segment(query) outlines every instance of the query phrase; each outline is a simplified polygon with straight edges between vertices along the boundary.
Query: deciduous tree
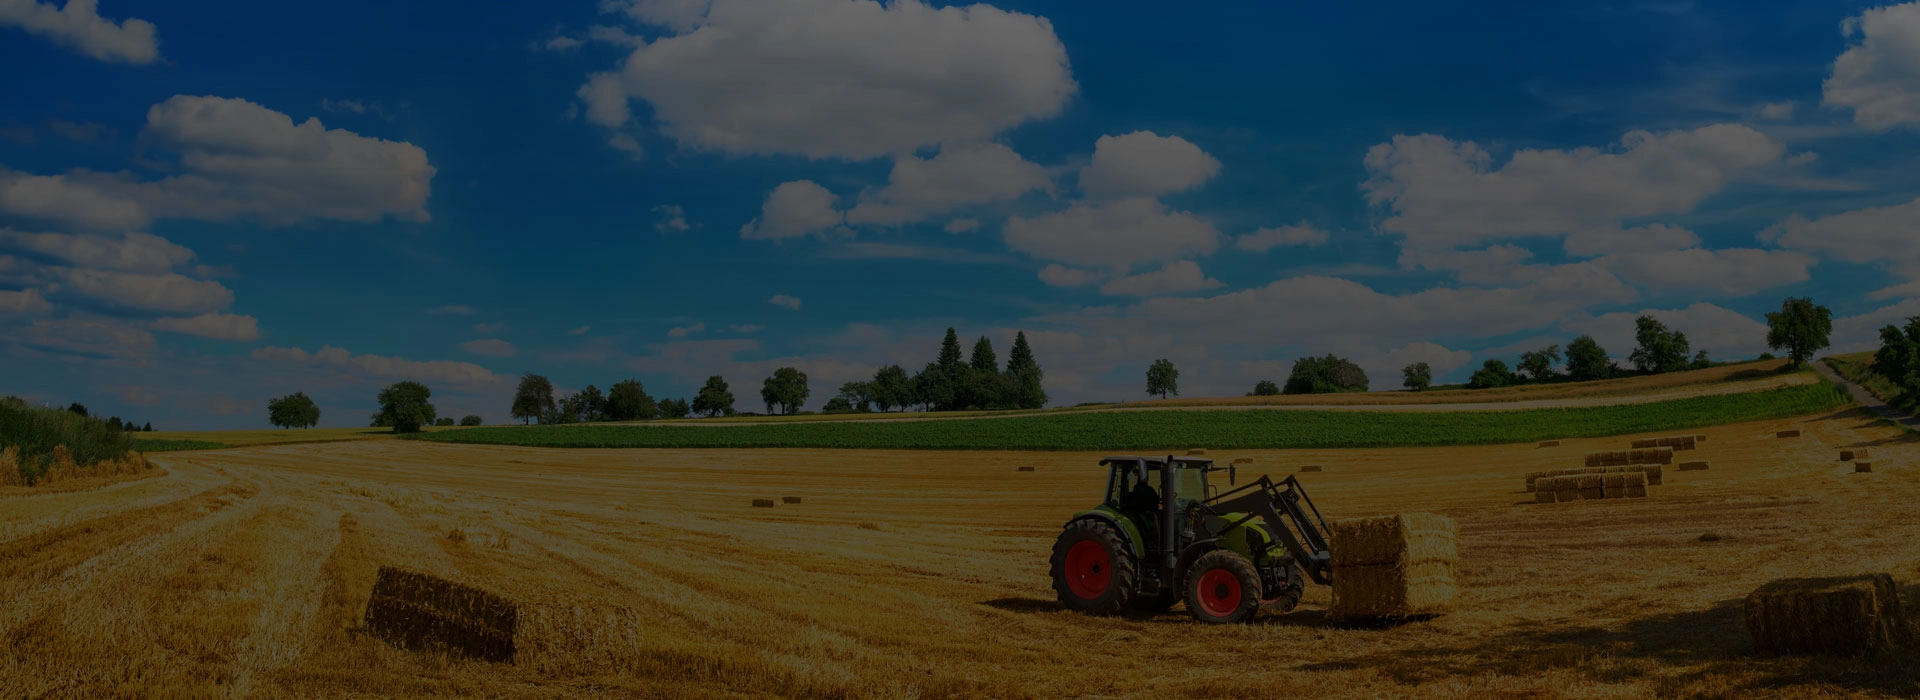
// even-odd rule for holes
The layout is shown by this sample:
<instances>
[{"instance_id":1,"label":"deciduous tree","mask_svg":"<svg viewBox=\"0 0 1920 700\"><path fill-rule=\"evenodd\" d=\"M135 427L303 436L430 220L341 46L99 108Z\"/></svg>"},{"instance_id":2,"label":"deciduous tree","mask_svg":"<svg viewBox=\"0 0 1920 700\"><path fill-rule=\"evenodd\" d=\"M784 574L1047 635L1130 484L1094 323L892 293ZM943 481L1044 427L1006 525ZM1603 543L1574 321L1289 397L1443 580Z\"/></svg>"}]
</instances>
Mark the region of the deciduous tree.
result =
<instances>
[{"instance_id":1,"label":"deciduous tree","mask_svg":"<svg viewBox=\"0 0 1920 700\"><path fill-rule=\"evenodd\" d=\"M403 381L388 386L376 396L380 407L375 420L376 425L390 426L395 433L417 433L422 425L432 424L436 416L434 407L430 402L431 390L423 384L411 381Z\"/></svg>"},{"instance_id":2,"label":"deciduous tree","mask_svg":"<svg viewBox=\"0 0 1920 700\"><path fill-rule=\"evenodd\" d=\"M1146 392L1150 395L1157 395L1164 399L1171 395L1179 395L1178 382L1179 371L1169 359L1162 358L1155 361L1151 364L1146 374Z\"/></svg>"},{"instance_id":3,"label":"deciduous tree","mask_svg":"<svg viewBox=\"0 0 1920 700\"><path fill-rule=\"evenodd\" d=\"M1790 298L1785 300L1780 311L1766 314L1769 329L1767 337L1768 346L1772 349L1787 351L1791 365L1797 367L1811 358L1813 353L1830 346L1829 339L1832 329L1832 313L1827 307L1815 305L1810 298Z\"/></svg>"},{"instance_id":4,"label":"deciduous tree","mask_svg":"<svg viewBox=\"0 0 1920 700\"><path fill-rule=\"evenodd\" d=\"M510 414L513 418L520 419L525 423L543 419L551 413L555 407L552 384L545 376L529 373L522 377L517 387Z\"/></svg>"},{"instance_id":5,"label":"deciduous tree","mask_svg":"<svg viewBox=\"0 0 1920 700\"><path fill-rule=\"evenodd\" d=\"M1425 362L1419 362L1403 367L1403 386L1412 391L1423 391L1431 385L1432 373L1429 364Z\"/></svg>"}]
</instances>

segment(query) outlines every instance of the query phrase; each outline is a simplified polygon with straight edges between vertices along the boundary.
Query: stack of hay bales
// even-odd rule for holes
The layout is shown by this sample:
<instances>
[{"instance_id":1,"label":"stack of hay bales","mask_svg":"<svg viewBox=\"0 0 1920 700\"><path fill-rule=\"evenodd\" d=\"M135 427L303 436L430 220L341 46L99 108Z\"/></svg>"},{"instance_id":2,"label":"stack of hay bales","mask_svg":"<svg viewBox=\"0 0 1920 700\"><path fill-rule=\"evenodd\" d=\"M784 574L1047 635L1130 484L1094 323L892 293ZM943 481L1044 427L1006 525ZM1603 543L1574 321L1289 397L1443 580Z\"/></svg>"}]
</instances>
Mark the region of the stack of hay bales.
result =
<instances>
[{"instance_id":1,"label":"stack of hay bales","mask_svg":"<svg viewBox=\"0 0 1920 700\"><path fill-rule=\"evenodd\" d=\"M1695 449L1698 436L1692 435L1674 436L1633 440L1630 447L1640 449L1662 447L1667 447L1676 451L1691 450Z\"/></svg>"},{"instance_id":2,"label":"stack of hay bales","mask_svg":"<svg viewBox=\"0 0 1920 700\"><path fill-rule=\"evenodd\" d=\"M1868 450L1862 449L1856 450L1841 450L1839 453L1839 461L1848 461L1865 460L1870 457Z\"/></svg>"},{"instance_id":3,"label":"stack of hay bales","mask_svg":"<svg viewBox=\"0 0 1920 700\"><path fill-rule=\"evenodd\" d=\"M1538 481L1544 478L1577 475L1618 473L1637 473L1642 475L1646 485L1663 485L1662 465L1636 465L1623 467L1592 467L1529 472L1526 476L1527 491L1536 491Z\"/></svg>"},{"instance_id":4,"label":"stack of hay bales","mask_svg":"<svg viewBox=\"0 0 1920 700\"><path fill-rule=\"evenodd\" d=\"M364 617L366 628L373 635L397 647L410 650L445 650L464 656L491 661L511 661L515 653L515 636L518 624L518 610L513 602L494 594L427 574L384 566L378 570L376 581Z\"/></svg>"},{"instance_id":5,"label":"stack of hay bales","mask_svg":"<svg viewBox=\"0 0 1920 700\"><path fill-rule=\"evenodd\" d=\"M1450 609L1457 596L1457 529L1453 519L1429 513L1409 513L1397 515L1334 521L1328 528L1333 571L1332 594L1329 616L1338 619L1387 619L1436 614Z\"/></svg>"},{"instance_id":6,"label":"stack of hay bales","mask_svg":"<svg viewBox=\"0 0 1920 700\"><path fill-rule=\"evenodd\" d=\"M1816 653L1837 654L1862 654L1885 651L1909 640L1910 634L1894 581L1886 573L1844 577L1775 580L1761 587L1746 597L1744 615L1757 651L1776 654Z\"/></svg>"},{"instance_id":7,"label":"stack of hay bales","mask_svg":"<svg viewBox=\"0 0 1920 700\"><path fill-rule=\"evenodd\" d=\"M1634 471L1564 475L1543 477L1536 480L1534 484L1536 503L1565 502L1569 501L1632 498L1644 498L1648 495L1646 473Z\"/></svg>"},{"instance_id":8,"label":"stack of hay bales","mask_svg":"<svg viewBox=\"0 0 1920 700\"><path fill-rule=\"evenodd\" d=\"M1620 466L1654 464L1666 465L1672 463L1674 450L1670 447L1655 447L1653 448L1638 448L1621 451L1607 451L1588 453L1585 458L1585 466L1591 467L1604 466Z\"/></svg>"}]
</instances>

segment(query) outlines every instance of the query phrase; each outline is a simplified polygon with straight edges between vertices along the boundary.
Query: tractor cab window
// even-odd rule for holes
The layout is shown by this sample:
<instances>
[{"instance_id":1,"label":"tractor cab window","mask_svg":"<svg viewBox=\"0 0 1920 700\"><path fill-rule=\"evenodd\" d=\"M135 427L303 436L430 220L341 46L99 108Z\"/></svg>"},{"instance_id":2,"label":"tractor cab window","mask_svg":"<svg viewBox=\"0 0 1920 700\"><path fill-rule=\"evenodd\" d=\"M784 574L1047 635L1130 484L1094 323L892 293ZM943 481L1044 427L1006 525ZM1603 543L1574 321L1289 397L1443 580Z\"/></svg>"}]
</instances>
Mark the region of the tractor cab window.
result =
<instances>
[{"instance_id":1,"label":"tractor cab window","mask_svg":"<svg viewBox=\"0 0 1920 700\"><path fill-rule=\"evenodd\" d=\"M1144 480L1131 466L1115 466L1110 481L1111 486L1108 498L1109 503L1124 510L1146 511L1158 508L1160 500L1160 492L1155 481L1160 474L1156 471L1147 471Z\"/></svg>"},{"instance_id":2,"label":"tractor cab window","mask_svg":"<svg viewBox=\"0 0 1920 700\"><path fill-rule=\"evenodd\" d=\"M1203 500L1207 498L1206 488L1207 484L1205 470L1200 468L1182 468L1177 471L1175 482L1175 495L1179 502L1180 507L1184 508L1189 501L1198 500Z\"/></svg>"}]
</instances>

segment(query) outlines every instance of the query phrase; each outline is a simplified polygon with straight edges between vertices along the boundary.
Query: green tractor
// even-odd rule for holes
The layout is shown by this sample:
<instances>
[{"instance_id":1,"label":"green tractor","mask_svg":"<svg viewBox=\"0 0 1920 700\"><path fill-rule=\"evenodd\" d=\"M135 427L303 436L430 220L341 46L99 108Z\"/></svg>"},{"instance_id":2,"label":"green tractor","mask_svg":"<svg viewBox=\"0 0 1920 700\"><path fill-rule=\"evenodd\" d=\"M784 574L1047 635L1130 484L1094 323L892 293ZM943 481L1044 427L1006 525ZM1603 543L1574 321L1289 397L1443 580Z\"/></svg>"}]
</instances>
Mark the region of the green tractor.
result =
<instances>
[{"instance_id":1,"label":"green tractor","mask_svg":"<svg viewBox=\"0 0 1920 700\"><path fill-rule=\"evenodd\" d=\"M1332 573L1323 519L1293 476L1276 483L1266 476L1223 493L1207 482L1211 473L1226 470L1230 488L1235 480L1235 464L1220 468L1207 458L1114 456L1100 462L1110 470L1104 503L1076 514L1065 524L1051 555L1052 582L1062 604L1071 610L1107 615L1134 612L1159 613L1183 602L1191 616L1209 624L1247 621L1263 606L1284 614L1298 604L1307 577L1322 585L1331 585Z\"/></svg>"}]
</instances>

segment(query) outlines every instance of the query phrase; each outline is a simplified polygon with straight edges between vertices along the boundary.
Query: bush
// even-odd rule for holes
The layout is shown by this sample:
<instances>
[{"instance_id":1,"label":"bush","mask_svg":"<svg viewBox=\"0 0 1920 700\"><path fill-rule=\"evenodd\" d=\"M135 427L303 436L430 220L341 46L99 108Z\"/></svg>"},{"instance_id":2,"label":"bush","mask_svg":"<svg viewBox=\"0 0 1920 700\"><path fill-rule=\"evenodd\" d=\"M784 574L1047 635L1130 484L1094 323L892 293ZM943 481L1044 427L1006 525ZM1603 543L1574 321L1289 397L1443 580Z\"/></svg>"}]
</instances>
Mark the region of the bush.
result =
<instances>
[{"instance_id":1,"label":"bush","mask_svg":"<svg viewBox=\"0 0 1920 700\"><path fill-rule=\"evenodd\" d=\"M77 412L60 409L34 407L17 397L0 398L0 449L12 448L15 452L17 474L0 474L0 481L11 482L15 480L30 485L37 482L58 463L57 454L64 453L74 465L84 467L125 457L132 450L133 440L125 431L114 429L105 422L86 417Z\"/></svg>"},{"instance_id":2,"label":"bush","mask_svg":"<svg viewBox=\"0 0 1920 700\"><path fill-rule=\"evenodd\" d=\"M1305 394L1351 392L1363 392L1368 390L1369 380L1363 369L1348 360L1329 354L1321 357L1304 357L1296 360L1289 378L1283 390L1284 394Z\"/></svg>"},{"instance_id":3,"label":"bush","mask_svg":"<svg viewBox=\"0 0 1920 700\"><path fill-rule=\"evenodd\" d=\"M483 419L477 415L470 414L461 418L459 422L459 426L479 426L483 424Z\"/></svg>"},{"instance_id":4,"label":"bush","mask_svg":"<svg viewBox=\"0 0 1920 700\"><path fill-rule=\"evenodd\" d=\"M1469 388L1475 389L1496 388L1508 386L1516 383L1517 378L1504 361L1496 359L1490 359L1485 361L1482 368L1474 372L1468 383Z\"/></svg>"},{"instance_id":5,"label":"bush","mask_svg":"<svg viewBox=\"0 0 1920 700\"><path fill-rule=\"evenodd\" d=\"M438 427L450 427L455 425L455 419L449 416L450 417L441 417L435 420L433 424Z\"/></svg>"},{"instance_id":6,"label":"bush","mask_svg":"<svg viewBox=\"0 0 1920 700\"><path fill-rule=\"evenodd\" d=\"M1249 395L1252 396L1268 396L1279 395L1281 392L1278 384L1270 380L1260 380Z\"/></svg>"}]
</instances>

